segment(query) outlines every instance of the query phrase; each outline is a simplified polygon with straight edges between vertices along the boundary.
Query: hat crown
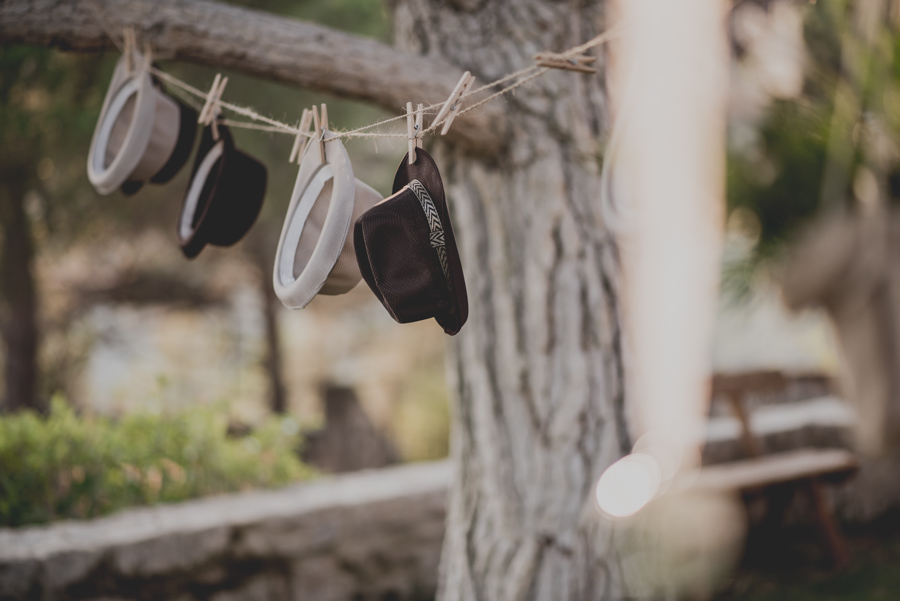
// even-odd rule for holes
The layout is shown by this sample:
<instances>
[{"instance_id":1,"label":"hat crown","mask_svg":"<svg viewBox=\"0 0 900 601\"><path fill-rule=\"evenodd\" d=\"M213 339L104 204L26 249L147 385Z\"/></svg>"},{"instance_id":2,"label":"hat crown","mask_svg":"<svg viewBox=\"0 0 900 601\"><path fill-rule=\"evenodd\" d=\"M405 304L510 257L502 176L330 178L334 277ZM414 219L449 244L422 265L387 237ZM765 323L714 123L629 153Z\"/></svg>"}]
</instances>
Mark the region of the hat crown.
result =
<instances>
[{"instance_id":1,"label":"hat crown","mask_svg":"<svg viewBox=\"0 0 900 601\"><path fill-rule=\"evenodd\" d=\"M352 233L352 222L379 200L381 196L367 185L355 179L351 163L342 142L333 133L325 131L326 154L324 162L317 144L309 144L300 165L279 241L273 272L273 284L276 294L285 306L296 309L303 308L318 294L334 295L346 293L358 283L361 277L355 260Z\"/></svg>"},{"instance_id":2,"label":"hat crown","mask_svg":"<svg viewBox=\"0 0 900 601\"><path fill-rule=\"evenodd\" d=\"M231 246L244 236L258 217L265 195L267 180L267 170L259 161L235 148L230 132L226 126L218 124L219 139L215 141L211 125L204 129L178 226L178 235L184 254L190 258L196 256L206 244L221 246Z\"/></svg>"},{"instance_id":3,"label":"hat crown","mask_svg":"<svg viewBox=\"0 0 900 601\"><path fill-rule=\"evenodd\" d=\"M433 160L423 149L416 149L416 162L410 166L405 156L394 180L394 193L360 217L354 226L354 243L361 273L369 286L395 320L406 323L434 317L448 334L455 335L466 321L468 308L465 284L440 175Z\"/></svg>"},{"instance_id":4,"label":"hat crown","mask_svg":"<svg viewBox=\"0 0 900 601\"><path fill-rule=\"evenodd\" d=\"M420 200L408 185L374 207L358 220L355 227L355 245L362 275L396 321L406 323L434 317L437 312L448 310L450 304L445 277L435 250L431 245L431 231Z\"/></svg>"}]
</instances>

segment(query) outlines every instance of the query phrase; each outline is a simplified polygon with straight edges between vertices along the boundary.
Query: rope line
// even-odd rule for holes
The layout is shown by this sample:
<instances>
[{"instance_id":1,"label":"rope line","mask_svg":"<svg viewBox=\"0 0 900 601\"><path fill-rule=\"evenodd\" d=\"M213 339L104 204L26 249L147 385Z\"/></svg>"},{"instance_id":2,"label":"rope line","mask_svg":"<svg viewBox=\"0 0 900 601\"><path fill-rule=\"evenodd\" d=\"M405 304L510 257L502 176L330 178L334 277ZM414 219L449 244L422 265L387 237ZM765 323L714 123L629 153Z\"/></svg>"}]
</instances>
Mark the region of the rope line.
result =
<instances>
[{"instance_id":1,"label":"rope line","mask_svg":"<svg viewBox=\"0 0 900 601\"><path fill-rule=\"evenodd\" d=\"M219 100L216 104L221 107L248 118L265 123L280 131L294 135L300 133L298 129L289 125L270 118L260 114L251 108L241 106ZM151 66L148 70L163 80L201 98L205 99L209 93L198 89L167 73Z\"/></svg>"},{"instance_id":2,"label":"rope line","mask_svg":"<svg viewBox=\"0 0 900 601\"><path fill-rule=\"evenodd\" d=\"M514 90L520 86L542 75L551 70L550 68L540 67L538 71L524 78L508 87L501 90L466 108L459 111L457 115L459 117L482 106L483 105L501 96ZM433 123L430 127L424 130L423 134L434 130L443 123L447 119L443 119L439 122Z\"/></svg>"},{"instance_id":3,"label":"rope line","mask_svg":"<svg viewBox=\"0 0 900 601\"><path fill-rule=\"evenodd\" d=\"M463 94L455 100L457 104L487 90L514 81L511 85L504 87L456 113L459 117L488 103L547 73L551 68L533 64ZM301 132L298 128L263 115L251 108L219 100L217 106L251 120L250 122L223 118L222 123L231 127L276 133L288 134L294 136L301 135L315 140L318 135L307 132ZM170 74L150 65L147 70L176 89L178 97L198 111L209 93L199 89ZM407 138L407 133L377 132L366 132L368 130L406 119L407 115L404 114L369 124L352 130L334 133L334 139L359 137L370 138ZM569 60L589 49L599 46L620 35L627 25L623 24L602 33L582 44L555 55ZM97 22L121 52L123 44L97 7L91 5L98 17ZM450 114L435 122L418 134L423 135L433 132L449 118ZM437 113L444 106L446 101L423 106L423 113ZM201 100L197 102L193 96Z\"/></svg>"}]
</instances>

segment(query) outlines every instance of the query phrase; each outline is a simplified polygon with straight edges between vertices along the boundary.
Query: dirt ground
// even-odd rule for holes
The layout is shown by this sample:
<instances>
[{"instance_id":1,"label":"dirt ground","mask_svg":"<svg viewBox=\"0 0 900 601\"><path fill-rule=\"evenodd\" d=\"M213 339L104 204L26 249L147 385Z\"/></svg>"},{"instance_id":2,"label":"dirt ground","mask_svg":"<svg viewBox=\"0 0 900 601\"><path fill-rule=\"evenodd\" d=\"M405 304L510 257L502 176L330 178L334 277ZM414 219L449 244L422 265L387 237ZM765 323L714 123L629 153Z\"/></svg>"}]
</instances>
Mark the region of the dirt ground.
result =
<instances>
[{"instance_id":1,"label":"dirt ground","mask_svg":"<svg viewBox=\"0 0 900 601\"><path fill-rule=\"evenodd\" d=\"M721 592L714 597L714 601L893 601L900 599L900 511L864 527L843 527L851 555L850 565L839 571L834 571L818 533L814 528L798 526L782 529L775 535L764 536L758 532L751 532L740 569Z\"/></svg>"}]
</instances>

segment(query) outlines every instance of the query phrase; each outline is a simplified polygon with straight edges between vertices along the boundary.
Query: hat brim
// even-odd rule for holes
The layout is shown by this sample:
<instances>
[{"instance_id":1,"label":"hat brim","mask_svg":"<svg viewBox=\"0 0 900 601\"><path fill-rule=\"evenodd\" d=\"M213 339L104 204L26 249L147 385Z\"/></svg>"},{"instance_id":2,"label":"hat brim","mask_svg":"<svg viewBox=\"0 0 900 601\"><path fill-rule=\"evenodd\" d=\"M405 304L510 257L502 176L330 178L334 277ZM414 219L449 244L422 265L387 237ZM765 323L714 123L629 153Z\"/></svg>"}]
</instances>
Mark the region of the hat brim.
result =
<instances>
[{"instance_id":1,"label":"hat brim","mask_svg":"<svg viewBox=\"0 0 900 601\"><path fill-rule=\"evenodd\" d=\"M324 162L321 157L318 140L309 144L302 159L280 236L273 268L273 285L276 295L287 308L302 309L319 294L336 295L345 293L357 285L362 277L356 262L351 227L356 218L382 198L375 190L355 179L349 156L339 138L326 131L324 136L327 142ZM322 202L327 202L323 219L321 214Z\"/></svg>"},{"instance_id":2,"label":"hat brim","mask_svg":"<svg viewBox=\"0 0 900 601\"><path fill-rule=\"evenodd\" d=\"M360 271L370 288L394 320L402 324L433 318L450 310L452 296L449 292L446 265L446 249L442 243L437 247L432 243L443 238L443 226L433 218L438 214L433 202L421 182L415 181L375 206L356 222L354 230L356 252Z\"/></svg>"},{"instance_id":3,"label":"hat brim","mask_svg":"<svg viewBox=\"0 0 900 601\"><path fill-rule=\"evenodd\" d=\"M178 110L178 132L174 140L167 140L163 142L167 158L165 163L149 180L152 184L162 184L169 182L183 167L187 163L196 138L197 124L197 111L176 98L170 97L163 92L159 92L159 97L165 96L167 100L173 102ZM127 196L133 195L143 187L145 180L134 178L134 173L130 178L120 186L121 192ZM163 136L167 136L172 129L163 127ZM148 147L154 146L153 139L157 134L156 129ZM161 115L157 111L157 119Z\"/></svg>"},{"instance_id":4,"label":"hat brim","mask_svg":"<svg viewBox=\"0 0 900 601\"><path fill-rule=\"evenodd\" d=\"M265 194L267 175L266 169L259 161L235 148L231 134L225 126L218 124L220 139L216 141L209 126L204 129L178 225L178 237L185 257L194 258L208 244L219 246L231 246L241 239L253 225L260 212Z\"/></svg>"},{"instance_id":5,"label":"hat brim","mask_svg":"<svg viewBox=\"0 0 900 601\"><path fill-rule=\"evenodd\" d=\"M418 180L424 185L438 210L444 232L448 263L451 278L450 287L450 306L448 310L439 313L434 317L448 335L454 335L460 331L468 316L468 302L466 285L440 173L432 157L422 149L416 149L416 161L410 165L408 159L408 154L403 157L394 178L392 193L396 193L413 180Z\"/></svg>"},{"instance_id":6,"label":"hat brim","mask_svg":"<svg viewBox=\"0 0 900 601\"><path fill-rule=\"evenodd\" d=\"M122 57L116 67L93 136L88 159L88 175L98 192L108 195L116 186L126 195L133 195L147 182L164 183L170 180L188 160L196 135L196 111L165 92L157 79L150 76L144 65L140 53L134 53L135 70L129 73Z\"/></svg>"},{"instance_id":7,"label":"hat brim","mask_svg":"<svg viewBox=\"0 0 900 601\"><path fill-rule=\"evenodd\" d=\"M148 72L139 66L134 73L129 73L124 55L119 60L114 71L92 138L87 163L88 178L96 190L103 195L109 194L126 182L140 163L152 136L156 103L156 93ZM107 163L106 153L116 120L132 95L135 99L133 115L119 149L111 161ZM135 51L133 58L135 65L143 65L143 57Z\"/></svg>"}]
</instances>

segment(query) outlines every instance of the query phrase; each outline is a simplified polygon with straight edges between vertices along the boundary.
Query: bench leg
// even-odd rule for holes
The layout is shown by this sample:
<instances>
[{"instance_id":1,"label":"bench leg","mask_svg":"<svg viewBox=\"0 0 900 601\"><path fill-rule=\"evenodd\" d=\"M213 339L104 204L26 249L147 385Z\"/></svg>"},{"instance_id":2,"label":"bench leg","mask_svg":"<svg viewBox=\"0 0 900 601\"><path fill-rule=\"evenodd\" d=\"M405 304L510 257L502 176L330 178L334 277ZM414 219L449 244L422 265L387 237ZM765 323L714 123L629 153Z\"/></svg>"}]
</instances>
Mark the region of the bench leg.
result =
<instances>
[{"instance_id":1,"label":"bench leg","mask_svg":"<svg viewBox=\"0 0 900 601\"><path fill-rule=\"evenodd\" d=\"M820 532L825 541L832 559L834 568L841 569L849 563L849 554L846 543L835 522L833 513L826 500L820 483L816 478L811 478L806 481L806 487Z\"/></svg>"}]
</instances>

